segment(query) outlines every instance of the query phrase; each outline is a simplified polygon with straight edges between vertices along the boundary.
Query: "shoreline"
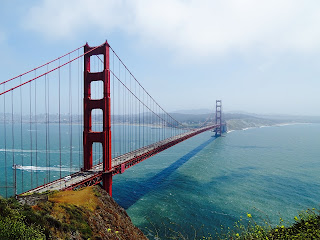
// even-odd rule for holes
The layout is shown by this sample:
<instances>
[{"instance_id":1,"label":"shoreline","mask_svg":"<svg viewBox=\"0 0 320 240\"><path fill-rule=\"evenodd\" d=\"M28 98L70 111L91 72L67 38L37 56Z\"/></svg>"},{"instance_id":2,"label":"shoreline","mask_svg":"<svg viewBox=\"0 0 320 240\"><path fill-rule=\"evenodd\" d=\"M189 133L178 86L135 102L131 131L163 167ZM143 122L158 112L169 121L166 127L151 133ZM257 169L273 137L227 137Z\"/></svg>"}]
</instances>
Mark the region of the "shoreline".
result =
<instances>
[{"instance_id":1,"label":"shoreline","mask_svg":"<svg viewBox=\"0 0 320 240\"><path fill-rule=\"evenodd\" d=\"M244 131L252 129L260 128L275 127L279 127L295 125L305 125L312 124L314 123L306 122L292 122L290 123L280 123L269 125L265 125L255 126L249 127L245 126L239 129L232 129L227 131L226 133L230 133L236 131Z\"/></svg>"}]
</instances>

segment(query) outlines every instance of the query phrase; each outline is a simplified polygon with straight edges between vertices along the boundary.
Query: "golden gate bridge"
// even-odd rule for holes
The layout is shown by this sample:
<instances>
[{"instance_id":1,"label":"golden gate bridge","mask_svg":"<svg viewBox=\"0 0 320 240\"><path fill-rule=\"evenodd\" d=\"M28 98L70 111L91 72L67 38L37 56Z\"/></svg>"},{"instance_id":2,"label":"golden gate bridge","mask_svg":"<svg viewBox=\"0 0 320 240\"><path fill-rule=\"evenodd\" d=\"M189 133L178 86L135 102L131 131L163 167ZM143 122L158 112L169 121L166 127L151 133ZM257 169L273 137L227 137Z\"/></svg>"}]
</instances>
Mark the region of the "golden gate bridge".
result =
<instances>
[{"instance_id":1,"label":"golden gate bridge","mask_svg":"<svg viewBox=\"0 0 320 240\"><path fill-rule=\"evenodd\" d=\"M156 154L161 152L181 142L206 131L214 131L217 138L227 127L222 119L222 109L221 100L216 100L216 108L212 115L196 127L191 127L178 121L161 107L139 82L109 44L106 42L98 47L91 47L87 44L27 72L0 83L0 132L1 136L0 145L0 195L6 197L26 193L38 193L50 190L68 190L96 184L100 184L112 196L112 177Z\"/></svg>"}]
</instances>

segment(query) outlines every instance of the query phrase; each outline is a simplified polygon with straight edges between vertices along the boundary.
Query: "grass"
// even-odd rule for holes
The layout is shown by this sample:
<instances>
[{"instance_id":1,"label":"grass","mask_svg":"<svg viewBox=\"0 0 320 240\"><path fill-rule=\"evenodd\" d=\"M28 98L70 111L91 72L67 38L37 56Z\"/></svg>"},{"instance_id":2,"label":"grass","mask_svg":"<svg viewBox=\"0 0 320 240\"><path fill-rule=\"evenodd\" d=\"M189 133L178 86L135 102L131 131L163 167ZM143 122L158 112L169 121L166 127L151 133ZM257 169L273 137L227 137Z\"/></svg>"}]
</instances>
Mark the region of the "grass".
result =
<instances>
[{"instance_id":1,"label":"grass","mask_svg":"<svg viewBox=\"0 0 320 240\"><path fill-rule=\"evenodd\" d=\"M85 207L91 210L95 210L98 204L97 203L97 198L95 197L97 194L93 187L87 187L77 191L65 191L57 192L49 196L49 202L71 204L81 207L79 206Z\"/></svg>"}]
</instances>

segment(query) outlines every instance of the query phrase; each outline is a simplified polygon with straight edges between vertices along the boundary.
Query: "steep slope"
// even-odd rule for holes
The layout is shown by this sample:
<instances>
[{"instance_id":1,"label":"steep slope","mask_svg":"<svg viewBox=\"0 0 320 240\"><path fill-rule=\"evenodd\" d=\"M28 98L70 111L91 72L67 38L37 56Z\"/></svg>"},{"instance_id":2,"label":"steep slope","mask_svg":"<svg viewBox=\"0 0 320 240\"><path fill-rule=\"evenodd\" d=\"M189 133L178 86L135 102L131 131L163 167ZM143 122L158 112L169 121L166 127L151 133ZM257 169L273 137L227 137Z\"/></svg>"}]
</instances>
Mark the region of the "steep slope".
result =
<instances>
[{"instance_id":1,"label":"steep slope","mask_svg":"<svg viewBox=\"0 0 320 240\"><path fill-rule=\"evenodd\" d=\"M107 239L126 239L134 240L147 239L139 229L133 225L125 210L118 205L108 194L96 185L95 187L89 187L76 191L66 191L50 193L41 196L37 195L23 196L18 198L20 202L32 205L32 211L27 213L26 220L27 224L38 224L42 227L47 239Z\"/></svg>"}]
</instances>

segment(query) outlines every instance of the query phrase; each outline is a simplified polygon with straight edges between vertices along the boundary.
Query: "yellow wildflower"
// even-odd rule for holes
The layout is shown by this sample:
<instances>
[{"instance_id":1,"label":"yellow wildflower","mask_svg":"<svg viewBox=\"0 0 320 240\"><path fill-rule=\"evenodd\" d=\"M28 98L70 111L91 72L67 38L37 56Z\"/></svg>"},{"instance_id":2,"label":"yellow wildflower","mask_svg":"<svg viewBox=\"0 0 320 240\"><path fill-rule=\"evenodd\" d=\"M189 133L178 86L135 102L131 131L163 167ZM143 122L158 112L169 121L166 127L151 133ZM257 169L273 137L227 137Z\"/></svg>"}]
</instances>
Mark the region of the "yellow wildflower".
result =
<instances>
[{"instance_id":1,"label":"yellow wildflower","mask_svg":"<svg viewBox=\"0 0 320 240\"><path fill-rule=\"evenodd\" d=\"M252 215L248 213L247 212L247 217L250 218L252 218Z\"/></svg>"}]
</instances>

